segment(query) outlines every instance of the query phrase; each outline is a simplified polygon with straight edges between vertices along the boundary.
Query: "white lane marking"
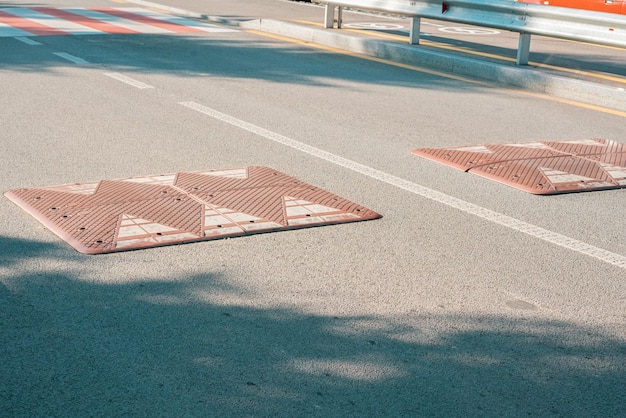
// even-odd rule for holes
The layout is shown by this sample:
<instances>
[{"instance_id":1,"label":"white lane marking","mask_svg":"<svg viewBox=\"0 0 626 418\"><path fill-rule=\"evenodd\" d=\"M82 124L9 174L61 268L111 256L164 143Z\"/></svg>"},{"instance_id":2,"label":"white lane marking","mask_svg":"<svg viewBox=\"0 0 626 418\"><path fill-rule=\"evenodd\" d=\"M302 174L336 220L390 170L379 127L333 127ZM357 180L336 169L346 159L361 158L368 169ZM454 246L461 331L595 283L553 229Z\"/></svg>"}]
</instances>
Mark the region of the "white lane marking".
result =
<instances>
[{"instance_id":1,"label":"white lane marking","mask_svg":"<svg viewBox=\"0 0 626 418\"><path fill-rule=\"evenodd\" d=\"M389 23L367 22L362 22L358 23L353 23L343 24L343 27L348 28L366 30L399 30L404 28L404 26L399 24Z\"/></svg>"},{"instance_id":2,"label":"white lane marking","mask_svg":"<svg viewBox=\"0 0 626 418\"><path fill-rule=\"evenodd\" d=\"M146 89L153 88L153 86L144 83L119 73L105 73L103 74L107 76L135 87L141 89Z\"/></svg>"},{"instance_id":3,"label":"white lane marking","mask_svg":"<svg viewBox=\"0 0 626 418\"><path fill-rule=\"evenodd\" d=\"M305 144L225 114L213 109L194 102L178 102L181 105L201 113L297 150L322 159L428 199L435 201L489 221L543 240L570 250L575 251L612 265L626 269L626 257L543 228L528 223L457 198L445 194L370 167Z\"/></svg>"},{"instance_id":4,"label":"white lane marking","mask_svg":"<svg viewBox=\"0 0 626 418\"><path fill-rule=\"evenodd\" d=\"M83 59L64 52L54 52L53 54L65 59L71 62L78 64L88 64L88 61L87 61Z\"/></svg>"},{"instance_id":5,"label":"white lane marking","mask_svg":"<svg viewBox=\"0 0 626 418\"><path fill-rule=\"evenodd\" d=\"M139 15L171 23L193 28L207 32L236 32L236 30L198 22L194 20L152 11L140 8L124 8L123 10Z\"/></svg>"},{"instance_id":6,"label":"white lane marking","mask_svg":"<svg viewBox=\"0 0 626 418\"><path fill-rule=\"evenodd\" d=\"M480 28L462 27L441 27L437 30L445 32L454 33L464 35L493 35L501 33L496 30Z\"/></svg>"},{"instance_id":7,"label":"white lane marking","mask_svg":"<svg viewBox=\"0 0 626 418\"><path fill-rule=\"evenodd\" d=\"M13 38L28 45L37 46L42 45L42 44L28 37L23 37L19 36L21 37L15 37Z\"/></svg>"}]
</instances>

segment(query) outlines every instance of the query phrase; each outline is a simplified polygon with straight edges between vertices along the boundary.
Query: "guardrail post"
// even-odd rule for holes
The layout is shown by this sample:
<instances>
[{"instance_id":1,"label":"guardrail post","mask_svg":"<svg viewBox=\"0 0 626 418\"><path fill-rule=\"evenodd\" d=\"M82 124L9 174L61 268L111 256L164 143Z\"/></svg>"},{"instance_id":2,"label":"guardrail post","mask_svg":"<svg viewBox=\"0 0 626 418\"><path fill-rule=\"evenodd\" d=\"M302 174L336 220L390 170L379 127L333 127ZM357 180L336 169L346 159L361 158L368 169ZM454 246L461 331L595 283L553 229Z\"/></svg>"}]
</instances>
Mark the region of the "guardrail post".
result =
<instances>
[{"instance_id":1,"label":"guardrail post","mask_svg":"<svg viewBox=\"0 0 626 418\"><path fill-rule=\"evenodd\" d=\"M419 16L415 16L411 18L411 23L409 39L409 43L412 45L418 45L420 40L420 18Z\"/></svg>"},{"instance_id":2,"label":"guardrail post","mask_svg":"<svg viewBox=\"0 0 626 418\"><path fill-rule=\"evenodd\" d=\"M519 38L518 45L517 58L517 62L516 60L517 65L528 65L530 49L530 43L531 35L527 33L520 33Z\"/></svg>"},{"instance_id":3,"label":"guardrail post","mask_svg":"<svg viewBox=\"0 0 626 418\"><path fill-rule=\"evenodd\" d=\"M334 24L334 16L335 6L330 4L326 4L325 8L325 12L324 27L328 29L333 28Z\"/></svg>"}]
</instances>

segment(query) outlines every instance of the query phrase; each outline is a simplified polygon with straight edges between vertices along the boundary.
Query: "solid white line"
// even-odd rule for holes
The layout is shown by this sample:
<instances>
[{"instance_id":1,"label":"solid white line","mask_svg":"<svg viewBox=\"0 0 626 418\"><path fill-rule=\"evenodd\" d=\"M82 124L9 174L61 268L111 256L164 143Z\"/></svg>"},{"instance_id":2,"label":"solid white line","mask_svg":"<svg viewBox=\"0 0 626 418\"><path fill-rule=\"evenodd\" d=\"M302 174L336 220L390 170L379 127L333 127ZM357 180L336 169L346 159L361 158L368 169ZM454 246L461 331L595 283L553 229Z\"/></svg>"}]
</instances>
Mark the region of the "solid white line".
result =
<instances>
[{"instance_id":1,"label":"solid white line","mask_svg":"<svg viewBox=\"0 0 626 418\"><path fill-rule=\"evenodd\" d=\"M15 37L13 38L28 45L37 46L42 45L42 44L28 37Z\"/></svg>"},{"instance_id":2,"label":"solid white line","mask_svg":"<svg viewBox=\"0 0 626 418\"><path fill-rule=\"evenodd\" d=\"M149 89L154 87L134 79L126 76L119 73L104 73L104 75L125 83L140 89Z\"/></svg>"},{"instance_id":3,"label":"solid white line","mask_svg":"<svg viewBox=\"0 0 626 418\"><path fill-rule=\"evenodd\" d=\"M489 221L543 240L567 249L572 250L612 265L626 269L626 257L543 228L528 223L434 190L353 161L305 144L225 114L194 102L178 102L183 106L258 135L308 154L402 189L425 198L438 202Z\"/></svg>"},{"instance_id":4,"label":"solid white line","mask_svg":"<svg viewBox=\"0 0 626 418\"><path fill-rule=\"evenodd\" d=\"M54 52L53 54L65 59L71 62L78 64L88 64L88 61L87 61L83 59L64 52Z\"/></svg>"}]
</instances>

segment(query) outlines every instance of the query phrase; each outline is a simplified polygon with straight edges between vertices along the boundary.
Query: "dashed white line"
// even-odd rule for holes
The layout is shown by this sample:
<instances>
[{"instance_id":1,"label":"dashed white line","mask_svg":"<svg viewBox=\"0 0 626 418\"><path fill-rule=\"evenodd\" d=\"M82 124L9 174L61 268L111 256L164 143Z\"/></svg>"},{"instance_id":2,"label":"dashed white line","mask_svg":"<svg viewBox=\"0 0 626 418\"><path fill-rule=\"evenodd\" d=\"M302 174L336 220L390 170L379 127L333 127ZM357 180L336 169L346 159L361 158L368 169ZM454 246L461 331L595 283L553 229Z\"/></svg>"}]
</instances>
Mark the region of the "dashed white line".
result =
<instances>
[{"instance_id":1,"label":"dashed white line","mask_svg":"<svg viewBox=\"0 0 626 418\"><path fill-rule=\"evenodd\" d=\"M42 44L28 37L14 37L14 39L15 39L26 44L34 46L42 45Z\"/></svg>"},{"instance_id":2,"label":"dashed white line","mask_svg":"<svg viewBox=\"0 0 626 418\"><path fill-rule=\"evenodd\" d=\"M88 64L88 61L87 61L83 59L64 52L54 52L53 54L69 61L78 64Z\"/></svg>"},{"instance_id":3,"label":"dashed white line","mask_svg":"<svg viewBox=\"0 0 626 418\"><path fill-rule=\"evenodd\" d=\"M228 115L213 109L194 102L178 102L183 106L276 142L367 176L426 198L460 210L494 223L585 255L612 265L626 269L626 257L543 228L528 223L437 191L356 162L308 145Z\"/></svg>"},{"instance_id":4,"label":"dashed white line","mask_svg":"<svg viewBox=\"0 0 626 418\"><path fill-rule=\"evenodd\" d=\"M149 89L154 87L137 80L119 73L104 73L104 75L125 83L134 87L141 89Z\"/></svg>"}]
</instances>

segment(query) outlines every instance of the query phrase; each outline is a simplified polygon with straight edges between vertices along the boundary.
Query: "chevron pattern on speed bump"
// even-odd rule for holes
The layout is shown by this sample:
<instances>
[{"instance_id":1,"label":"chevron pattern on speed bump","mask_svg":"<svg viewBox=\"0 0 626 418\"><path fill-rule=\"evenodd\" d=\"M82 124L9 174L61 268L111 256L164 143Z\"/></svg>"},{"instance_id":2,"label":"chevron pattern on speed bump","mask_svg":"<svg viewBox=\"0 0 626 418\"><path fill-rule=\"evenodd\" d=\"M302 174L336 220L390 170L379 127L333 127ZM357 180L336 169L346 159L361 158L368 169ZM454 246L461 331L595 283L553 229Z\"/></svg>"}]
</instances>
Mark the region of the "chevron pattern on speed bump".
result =
<instances>
[{"instance_id":1,"label":"chevron pattern on speed bump","mask_svg":"<svg viewBox=\"0 0 626 418\"><path fill-rule=\"evenodd\" d=\"M626 188L626 144L602 139L584 139L578 140L498 144L440 148L414 149L413 154L500 182L534 194L555 194L606 189Z\"/></svg>"},{"instance_id":2,"label":"chevron pattern on speed bump","mask_svg":"<svg viewBox=\"0 0 626 418\"><path fill-rule=\"evenodd\" d=\"M90 254L104 253L245 235L256 233L375 219L381 215L364 207L267 167L246 167L233 169L188 172L55 186L12 190L5 193L7 197L80 252Z\"/></svg>"}]
</instances>

